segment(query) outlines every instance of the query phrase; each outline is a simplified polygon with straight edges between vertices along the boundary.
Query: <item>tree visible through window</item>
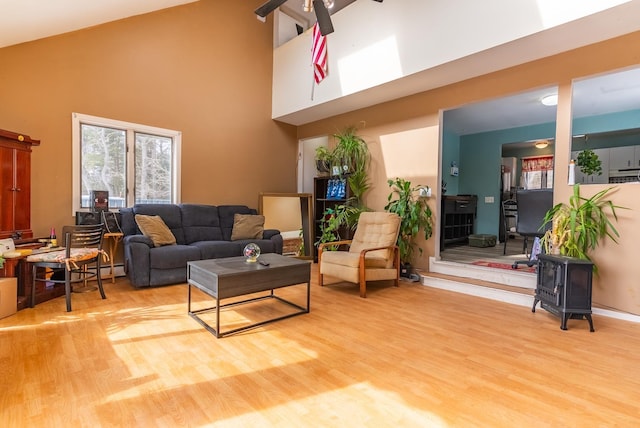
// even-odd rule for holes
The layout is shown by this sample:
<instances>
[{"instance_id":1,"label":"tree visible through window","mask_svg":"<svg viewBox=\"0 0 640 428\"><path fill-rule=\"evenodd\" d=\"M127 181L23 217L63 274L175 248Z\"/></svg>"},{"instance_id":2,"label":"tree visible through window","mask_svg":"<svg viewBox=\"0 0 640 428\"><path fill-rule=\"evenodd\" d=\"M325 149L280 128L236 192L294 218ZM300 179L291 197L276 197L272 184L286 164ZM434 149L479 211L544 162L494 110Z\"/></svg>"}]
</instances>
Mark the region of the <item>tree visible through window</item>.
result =
<instances>
[{"instance_id":1,"label":"tree visible through window","mask_svg":"<svg viewBox=\"0 0 640 428\"><path fill-rule=\"evenodd\" d=\"M90 207L90 196L92 190L107 190L109 194L109 207L115 208L147 203L179 203L179 176L180 132L83 115L73 113L74 173L74 211Z\"/></svg>"},{"instance_id":2,"label":"tree visible through window","mask_svg":"<svg viewBox=\"0 0 640 428\"><path fill-rule=\"evenodd\" d=\"M109 194L109 207L123 207L126 200L126 132L123 130L84 124L81 124L82 147L81 166L82 208L89 207L89 196L92 190L107 190Z\"/></svg>"},{"instance_id":3,"label":"tree visible through window","mask_svg":"<svg viewBox=\"0 0 640 428\"><path fill-rule=\"evenodd\" d=\"M136 133L135 156L136 174L135 199L135 203L171 203L172 165L172 138Z\"/></svg>"}]
</instances>

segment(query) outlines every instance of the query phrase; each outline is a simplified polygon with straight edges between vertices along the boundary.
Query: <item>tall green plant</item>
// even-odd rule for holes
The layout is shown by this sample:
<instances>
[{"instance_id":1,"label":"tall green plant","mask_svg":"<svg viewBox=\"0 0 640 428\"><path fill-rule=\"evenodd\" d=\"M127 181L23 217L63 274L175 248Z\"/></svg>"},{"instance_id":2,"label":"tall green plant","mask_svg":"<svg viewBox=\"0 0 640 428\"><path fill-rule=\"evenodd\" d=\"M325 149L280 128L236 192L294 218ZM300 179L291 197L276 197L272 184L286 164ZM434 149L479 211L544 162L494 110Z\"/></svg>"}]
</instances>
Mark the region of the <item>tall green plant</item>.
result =
<instances>
[{"instance_id":1,"label":"tall green plant","mask_svg":"<svg viewBox=\"0 0 640 428\"><path fill-rule=\"evenodd\" d=\"M400 252L400 258L402 263L409 263L412 259L416 246L422 255L423 249L419 247L418 248L414 238L418 235L420 230L423 230L425 239L429 239L432 235L433 231L433 223L432 212L424 199L417 196L419 189L427 186L420 185L412 186L410 181L400 178L388 179L388 184L392 191L388 197L388 203L385 207L386 211L398 214L401 219L400 233L397 241Z\"/></svg>"},{"instance_id":2,"label":"tall green plant","mask_svg":"<svg viewBox=\"0 0 640 428\"><path fill-rule=\"evenodd\" d=\"M547 253L558 253L562 255L584 259L591 260L589 253L596 248L601 241L608 238L617 243L618 233L611 220L610 216L617 222L616 209L626 209L605 198L616 187L610 187L600 191L590 198L580 196L580 185L576 183L573 187L573 193L568 203L559 203L546 213L544 224L551 222L552 226L545 234L542 239L542 243ZM594 271L598 271L594 263Z\"/></svg>"},{"instance_id":3,"label":"tall green plant","mask_svg":"<svg viewBox=\"0 0 640 428\"><path fill-rule=\"evenodd\" d=\"M355 230L360 214L364 211L369 209L346 204L341 204L332 208L328 208L324 211L323 216L319 226L320 230L320 235L315 244L317 246L321 243L333 242L343 239L342 233L348 230ZM331 247L325 249L334 250L337 248Z\"/></svg>"}]
</instances>

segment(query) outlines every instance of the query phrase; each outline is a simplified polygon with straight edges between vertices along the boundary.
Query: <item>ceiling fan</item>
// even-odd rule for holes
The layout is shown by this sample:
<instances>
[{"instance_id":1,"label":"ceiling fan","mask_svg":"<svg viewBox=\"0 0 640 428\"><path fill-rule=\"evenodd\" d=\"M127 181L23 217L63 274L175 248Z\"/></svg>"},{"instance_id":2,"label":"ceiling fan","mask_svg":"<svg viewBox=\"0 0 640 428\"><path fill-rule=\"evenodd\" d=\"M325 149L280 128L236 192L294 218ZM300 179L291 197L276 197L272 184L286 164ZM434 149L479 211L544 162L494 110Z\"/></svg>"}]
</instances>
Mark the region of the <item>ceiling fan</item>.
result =
<instances>
[{"instance_id":1,"label":"ceiling fan","mask_svg":"<svg viewBox=\"0 0 640 428\"><path fill-rule=\"evenodd\" d=\"M320 33L324 36L333 32L334 31L327 5L332 0L305 0L304 7L306 11L311 11L311 4L312 4L320 30ZM268 0L254 11L255 14L262 18L264 18L287 1L288 0ZM373 0L381 3L384 0Z\"/></svg>"}]
</instances>

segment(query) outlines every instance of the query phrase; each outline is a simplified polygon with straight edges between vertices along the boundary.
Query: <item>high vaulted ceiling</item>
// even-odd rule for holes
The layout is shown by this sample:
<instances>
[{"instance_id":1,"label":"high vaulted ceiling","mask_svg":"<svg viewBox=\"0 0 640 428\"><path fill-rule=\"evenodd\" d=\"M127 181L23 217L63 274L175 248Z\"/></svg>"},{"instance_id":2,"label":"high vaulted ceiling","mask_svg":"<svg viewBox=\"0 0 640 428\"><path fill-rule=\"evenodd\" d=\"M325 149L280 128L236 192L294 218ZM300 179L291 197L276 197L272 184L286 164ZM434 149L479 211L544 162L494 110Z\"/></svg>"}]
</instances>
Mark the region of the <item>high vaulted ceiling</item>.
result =
<instances>
[{"instance_id":1,"label":"high vaulted ceiling","mask_svg":"<svg viewBox=\"0 0 640 428\"><path fill-rule=\"evenodd\" d=\"M0 0L0 48L72 31L124 18L193 2L198 0Z\"/></svg>"},{"instance_id":2,"label":"high vaulted ceiling","mask_svg":"<svg viewBox=\"0 0 640 428\"><path fill-rule=\"evenodd\" d=\"M0 48L81 29L124 18L193 2L199 0L0 0ZM466 134L552 121L555 117L555 109L541 108L537 100L551 89L549 88L462 107L450 113L448 123L452 131L461 134ZM628 73L618 74L612 79L593 79L591 90L585 90L585 94L574 107L577 116L602 114L623 109L638 108L640 97L640 70L634 70ZM313 12L305 14L302 10L303 0L289 0L281 7L288 13L300 15L314 21ZM336 0L336 6L330 13L334 13L354 2L356 0ZM257 8L265 0L253 0Z\"/></svg>"}]
</instances>

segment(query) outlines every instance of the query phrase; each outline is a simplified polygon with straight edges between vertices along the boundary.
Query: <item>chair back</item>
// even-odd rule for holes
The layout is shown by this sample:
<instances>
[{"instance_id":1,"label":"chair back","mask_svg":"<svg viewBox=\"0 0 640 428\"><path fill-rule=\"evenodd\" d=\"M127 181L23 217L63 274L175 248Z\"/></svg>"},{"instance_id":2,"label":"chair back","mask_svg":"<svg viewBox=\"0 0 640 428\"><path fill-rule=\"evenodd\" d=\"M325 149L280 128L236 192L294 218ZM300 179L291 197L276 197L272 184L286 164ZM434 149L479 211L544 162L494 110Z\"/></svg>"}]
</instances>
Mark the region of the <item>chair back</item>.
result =
<instances>
[{"instance_id":1,"label":"chair back","mask_svg":"<svg viewBox=\"0 0 640 428\"><path fill-rule=\"evenodd\" d=\"M543 221L546 214L553 206L553 191L550 189L535 189L533 190L518 190L516 194L517 208L517 217L516 232L521 235L528 236L540 237L544 235L546 229L550 228L550 224L546 225L542 230Z\"/></svg>"},{"instance_id":2,"label":"chair back","mask_svg":"<svg viewBox=\"0 0 640 428\"><path fill-rule=\"evenodd\" d=\"M400 218L396 213L382 212L361 212L349 251L359 253L364 249L380 247L388 247L396 244L400 227ZM392 251L386 249L368 253L372 256L384 258L392 261Z\"/></svg>"},{"instance_id":3,"label":"chair back","mask_svg":"<svg viewBox=\"0 0 640 428\"><path fill-rule=\"evenodd\" d=\"M92 247L102 249L102 243L104 230L102 223L94 225L83 225L63 226L63 234L65 241L65 246L68 252L72 248L85 248Z\"/></svg>"}]
</instances>

